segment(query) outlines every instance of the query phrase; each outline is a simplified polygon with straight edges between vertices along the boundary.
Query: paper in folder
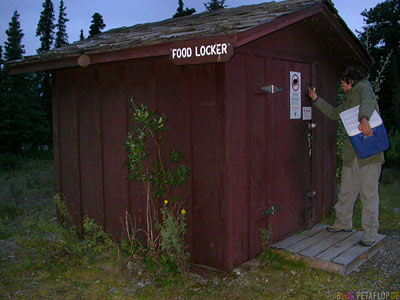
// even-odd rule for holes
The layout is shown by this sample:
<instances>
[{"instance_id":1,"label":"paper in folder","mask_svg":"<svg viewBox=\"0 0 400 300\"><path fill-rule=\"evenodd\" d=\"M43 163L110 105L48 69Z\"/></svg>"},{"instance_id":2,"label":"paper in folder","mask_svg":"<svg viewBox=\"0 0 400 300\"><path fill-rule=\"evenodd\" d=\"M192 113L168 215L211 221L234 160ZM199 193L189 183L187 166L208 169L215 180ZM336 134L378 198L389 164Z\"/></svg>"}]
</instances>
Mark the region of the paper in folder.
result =
<instances>
[{"instance_id":1,"label":"paper in folder","mask_svg":"<svg viewBox=\"0 0 400 300\"><path fill-rule=\"evenodd\" d=\"M388 149L390 144L388 138L387 133L382 120L375 109L369 121L371 127L374 134L366 138L364 135L358 128L360 122L358 121L359 109L359 105L352 108L344 111L340 113L340 117L349 136L353 146L357 154L361 158L366 158L376 154L384 151Z\"/></svg>"}]
</instances>

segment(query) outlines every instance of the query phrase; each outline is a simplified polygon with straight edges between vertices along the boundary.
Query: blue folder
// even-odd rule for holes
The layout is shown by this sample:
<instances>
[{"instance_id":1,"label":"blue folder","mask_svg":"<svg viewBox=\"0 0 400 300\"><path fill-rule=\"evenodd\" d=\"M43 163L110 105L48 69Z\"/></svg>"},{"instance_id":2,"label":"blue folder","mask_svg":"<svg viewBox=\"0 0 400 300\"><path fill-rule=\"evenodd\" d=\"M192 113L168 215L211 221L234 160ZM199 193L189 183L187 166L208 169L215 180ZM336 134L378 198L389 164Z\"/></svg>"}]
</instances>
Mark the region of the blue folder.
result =
<instances>
[{"instance_id":1,"label":"blue folder","mask_svg":"<svg viewBox=\"0 0 400 300\"><path fill-rule=\"evenodd\" d=\"M358 156L363 159L374 155L387 150L390 145L387 133L385 127L381 118L375 109L369 121L371 127L374 134L366 138L364 135L358 128L359 124L358 118L359 112L359 106L357 106L340 113L340 117L347 132L349 136L353 146Z\"/></svg>"}]
</instances>

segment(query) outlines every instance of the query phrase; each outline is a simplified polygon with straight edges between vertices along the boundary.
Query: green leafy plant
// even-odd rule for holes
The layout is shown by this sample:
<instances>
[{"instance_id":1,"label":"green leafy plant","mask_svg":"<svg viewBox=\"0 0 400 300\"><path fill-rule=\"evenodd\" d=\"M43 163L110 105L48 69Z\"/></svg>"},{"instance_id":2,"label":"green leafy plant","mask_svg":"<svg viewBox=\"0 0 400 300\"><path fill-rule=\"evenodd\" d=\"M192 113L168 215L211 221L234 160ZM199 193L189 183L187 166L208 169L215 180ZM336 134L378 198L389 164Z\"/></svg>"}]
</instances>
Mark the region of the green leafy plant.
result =
<instances>
[{"instance_id":1,"label":"green leafy plant","mask_svg":"<svg viewBox=\"0 0 400 300\"><path fill-rule=\"evenodd\" d=\"M184 236L186 231L184 202L182 198L178 197L176 191L185 183L190 175L190 171L182 162L185 154L181 151L173 149L166 154L162 156L161 145L164 132L168 129L166 125L167 117L150 110L146 104L137 103L130 99L130 113L134 123L133 132L129 134L124 143L127 153L127 160L125 164L129 173L129 179L141 183L144 187L146 198L146 229L128 228L136 226L128 226L128 217L127 222L128 244L138 253L145 256L143 260L150 269L159 268L171 270L176 269L184 275L189 255L186 251ZM145 234L146 238L145 245L140 242L137 236L140 232Z\"/></svg>"},{"instance_id":2,"label":"green leafy plant","mask_svg":"<svg viewBox=\"0 0 400 300\"><path fill-rule=\"evenodd\" d=\"M270 225L268 229L264 228L259 228L260 239L261 241L261 245L264 251L268 250L270 246L270 242L272 235L272 229Z\"/></svg>"},{"instance_id":3,"label":"green leafy plant","mask_svg":"<svg viewBox=\"0 0 400 300\"><path fill-rule=\"evenodd\" d=\"M83 230L84 228L83 234L84 238L83 245L83 250L88 251L86 250L91 250L95 253L99 254L112 248L114 245L113 241L108 233L105 232L102 227L97 224L94 220L86 216L85 216L83 224Z\"/></svg>"},{"instance_id":4,"label":"green leafy plant","mask_svg":"<svg viewBox=\"0 0 400 300\"><path fill-rule=\"evenodd\" d=\"M392 130L389 134L390 146L389 150L386 153L386 162L391 168L395 168L400 169L400 131L398 130Z\"/></svg>"},{"instance_id":5,"label":"green leafy plant","mask_svg":"<svg viewBox=\"0 0 400 300\"><path fill-rule=\"evenodd\" d=\"M66 228L71 228L73 227L73 223L72 218L69 213L62 195L58 193L54 197L54 199L56 207L56 211L57 217L61 225Z\"/></svg>"}]
</instances>

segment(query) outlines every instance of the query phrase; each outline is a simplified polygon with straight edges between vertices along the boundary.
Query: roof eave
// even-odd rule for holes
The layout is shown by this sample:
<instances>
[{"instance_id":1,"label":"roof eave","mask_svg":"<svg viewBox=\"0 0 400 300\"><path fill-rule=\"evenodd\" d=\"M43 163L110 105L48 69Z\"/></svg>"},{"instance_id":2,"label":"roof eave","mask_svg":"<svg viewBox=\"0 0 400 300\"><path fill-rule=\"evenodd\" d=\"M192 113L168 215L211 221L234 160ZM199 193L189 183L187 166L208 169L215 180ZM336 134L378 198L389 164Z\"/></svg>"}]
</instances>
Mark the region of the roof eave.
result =
<instances>
[{"instance_id":1,"label":"roof eave","mask_svg":"<svg viewBox=\"0 0 400 300\"><path fill-rule=\"evenodd\" d=\"M326 16L333 28L344 36L343 40L349 47L357 57L364 67L368 70L371 63L371 59L361 43L350 30L342 19L338 15L336 10L328 0L311 7L294 12L276 19L272 21L238 33L225 35L218 37L227 37L235 42L235 47L240 47L250 42L274 32L298 22L304 19L320 13ZM164 56L168 56L172 45L177 42L174 41L150 46L141 46L128 49L93 54L89 54L91 65L110 62L149 57ZM10 74L18 74L28 72L34 72L74 67L79 67L78 60L80 54L53 60L41 61L23 64L18 63L9 65ZM211 39L214 37L202 37L189 40L198 41ZM332 14L336 17L332 18Z\"/></svg>"},{"instance_id":2,"label":"roof eave","mask_svg":"<svg viewBox=\"0 0 400 300\"><path fill-rule=\"evenodd\" d=\"M344 41L354 53L365 68L369 70L372 60L367 51L360 41L348 27L347 25L339 15L337 11L328 0L308 8L286 15L263 25L258 26L252 29L238 33L237 36L236 47L240 47L257 39L296 23L306 18L311 17L317 14L323 14L337 32L341 33ZM335 18L330 17L334 14Z\"/></svg>"}]
</instances>

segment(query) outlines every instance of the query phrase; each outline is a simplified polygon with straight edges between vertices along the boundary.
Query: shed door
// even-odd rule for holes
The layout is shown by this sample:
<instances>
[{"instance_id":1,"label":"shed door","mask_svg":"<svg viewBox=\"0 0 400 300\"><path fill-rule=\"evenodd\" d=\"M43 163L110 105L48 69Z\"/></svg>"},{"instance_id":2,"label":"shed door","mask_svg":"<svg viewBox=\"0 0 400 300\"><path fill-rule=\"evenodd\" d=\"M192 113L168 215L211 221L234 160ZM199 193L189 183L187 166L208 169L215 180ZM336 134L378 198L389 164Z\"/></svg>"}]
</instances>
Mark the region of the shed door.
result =
<instances>
[{"instance_id":1,"label":"shed door","mask_svg":"<svg viewBox=\"0 0 400 300\"><path fill-rule=\"evenodd\" d=\"M264 86L273 85L282 88L282 92L272 94L255 92L251 111L253 115L250 122L255 140L265 138L263 145L265 158L260 158L260 163L253 167L262 169L254 172L255 181L263 182L264 186L253 198L255 202L253 219L254 245L253 251L260 252L259 228L265 228L269 223L272 228L272 241L276 241L297 230L308 226L311 221L311 199L307 195L312 186L312 157L310 156L308 136L309 132L308 125L312 120L303 120L302 109L300 119L290 119L290 72L301 72L301 107L311 106L310 100L306 94L305 87L310 81L310 66L306 64L275 59L260 59L254 57L251 70L253 79L258 89L260 88L259 83L264 82ZM261 214L266 211L271 212L275 209L279 211L265 216ZM255 160L259 151L255 151ZM256 140L253 147L258 147ZM254 124L262 120L262 123ZM257 184L253 185L257 190Z\"/></svg>"}]
</instances>

